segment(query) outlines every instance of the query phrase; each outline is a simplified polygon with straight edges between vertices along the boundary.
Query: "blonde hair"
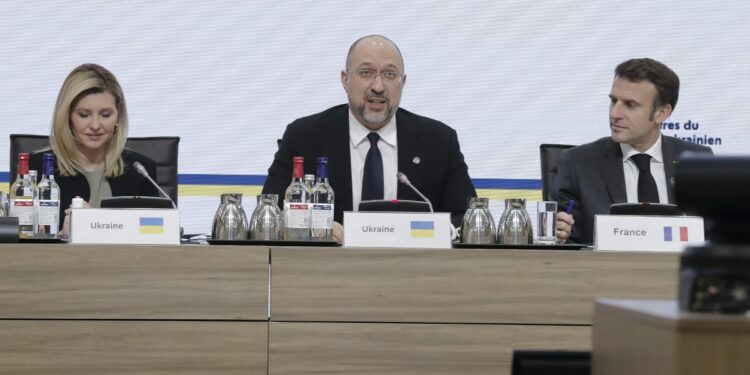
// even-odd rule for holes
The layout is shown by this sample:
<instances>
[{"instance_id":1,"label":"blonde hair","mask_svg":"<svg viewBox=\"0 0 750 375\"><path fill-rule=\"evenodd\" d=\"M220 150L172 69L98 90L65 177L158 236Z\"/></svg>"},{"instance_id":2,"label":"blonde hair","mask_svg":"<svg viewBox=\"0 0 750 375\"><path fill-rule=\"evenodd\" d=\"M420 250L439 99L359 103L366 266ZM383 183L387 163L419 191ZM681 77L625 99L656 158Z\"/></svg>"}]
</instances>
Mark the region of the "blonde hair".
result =
<instances>
[{"instance_id":1,"label":"blonde hair","mask_svg":"<svg viewBox=\"0 0 750 375\"><path fill-rule=\"evenodd\" d=\"M90 94L108 92L114 96L118 114L117 125L107 147L105 157L105 177L115 177L121 175L124 170L124 163L121 156L127 139L128 127L128 118L125 98L121 86L113 74L103 67L95 64L84 64L75 68L66 78L59 92L53 116L51 130L50 141L52 149L56 155L58 167L61 175L66 176L73 176L82 171L79 161L82 157L77 145L70 119L72 110L79 100Z\"/></svg>"}]
</instances>

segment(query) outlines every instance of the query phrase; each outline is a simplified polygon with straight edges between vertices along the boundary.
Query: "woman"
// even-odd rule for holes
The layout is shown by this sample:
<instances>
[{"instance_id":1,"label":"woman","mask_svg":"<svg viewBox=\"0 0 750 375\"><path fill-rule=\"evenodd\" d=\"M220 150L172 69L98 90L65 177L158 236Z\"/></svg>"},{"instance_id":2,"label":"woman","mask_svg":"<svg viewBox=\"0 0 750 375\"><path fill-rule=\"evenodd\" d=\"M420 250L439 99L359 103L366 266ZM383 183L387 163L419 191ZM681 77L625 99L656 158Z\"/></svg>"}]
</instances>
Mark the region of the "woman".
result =
<instances>
[{"instance_id":1,"label":"woman","mask_svg":"<svg viewBox=\"0 0 750 375\"><path fill-rule=\"evenodd\" d=\"M101 199L116 196L158 196L157 189L135 170L132 163L139 161L151 175L155 175L156 166L154 161L145 156L124 148L127 139L128 121L126 102L120 85L114 75L106 69L96 64L83 64L72 71L64 81L58 96L53 117L50 139L51 148L56 157L55 179L61 190L61 210L60 221L63 235L67 235L69 208L74 197L80 196L92 207L99 207ZM31 169L42 170L43 152L37 152L31 156Z\"/></svg>"}]
</instances>

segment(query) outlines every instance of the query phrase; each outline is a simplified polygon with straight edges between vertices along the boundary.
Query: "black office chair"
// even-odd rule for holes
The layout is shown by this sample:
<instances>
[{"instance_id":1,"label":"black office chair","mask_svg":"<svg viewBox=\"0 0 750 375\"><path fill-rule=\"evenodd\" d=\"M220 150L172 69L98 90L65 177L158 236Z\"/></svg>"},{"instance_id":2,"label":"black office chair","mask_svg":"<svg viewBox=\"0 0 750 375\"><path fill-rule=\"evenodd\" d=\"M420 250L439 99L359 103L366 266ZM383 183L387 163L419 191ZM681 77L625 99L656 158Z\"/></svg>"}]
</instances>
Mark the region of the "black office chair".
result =
<instances>
[{"instance_id":1,"label":"black office chair","mask_svg":"<svg viewBox=\"0 0 750 375\"><path fill-rule=\"evenodd\" d=\"M515 350L513 354L511 375L587 375L591 374L591 351L556 351L534 350Z\"/></svg>"},{"instance_id":2,"label":"black office chair","mask_svg":"<svg viewBox=\"0 0 750 375\"><path fill-rule=\"evenodd\" d=\"M156 162L156 176L151 176L177 204L178 194L177 189L178 183L177 179L178 161L179 137L128 137L125 147L148 157ZM21 152L33 153L50 147L48 135L10 134L10 183L17 177L17 154Z\"/></svg>"},{"instance_id":3,"label":"black office chair","mask_svg":"<svg viewBox=\"0 0 750 375\"><path fill-rule=\"evenodd\" d=\"M541 174L542 188L542 196L544 200L551 200L550 197L551 188L558 171L557 167L557 163L561 152L567 149L574 147L573 145L553 144L541 144L540 147Z\"/></svg>"}]
</instances>

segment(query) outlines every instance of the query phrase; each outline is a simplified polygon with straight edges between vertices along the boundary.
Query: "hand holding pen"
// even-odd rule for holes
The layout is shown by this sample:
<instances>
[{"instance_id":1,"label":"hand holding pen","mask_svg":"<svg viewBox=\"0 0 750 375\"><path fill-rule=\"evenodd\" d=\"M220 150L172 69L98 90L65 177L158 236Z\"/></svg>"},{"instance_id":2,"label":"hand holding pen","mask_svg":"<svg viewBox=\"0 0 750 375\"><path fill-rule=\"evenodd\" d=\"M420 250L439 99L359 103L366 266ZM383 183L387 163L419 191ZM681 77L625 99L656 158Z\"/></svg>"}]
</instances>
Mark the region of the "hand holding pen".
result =
<instances>
[{"instance_id":1,"label":"hand holding pen","mask_svg":"<svg viewBox=\"0 0 750 375\"><path fill-rule=\"evenodd\" d=\"M573 210L575 201L571 199L569 201L565 212L558 212L556 216L555 230L556 236L558 241L562 243L566 242L569 238L572 230L572 227L575 222L572 215Z\"/></svg>"}]
</instances>

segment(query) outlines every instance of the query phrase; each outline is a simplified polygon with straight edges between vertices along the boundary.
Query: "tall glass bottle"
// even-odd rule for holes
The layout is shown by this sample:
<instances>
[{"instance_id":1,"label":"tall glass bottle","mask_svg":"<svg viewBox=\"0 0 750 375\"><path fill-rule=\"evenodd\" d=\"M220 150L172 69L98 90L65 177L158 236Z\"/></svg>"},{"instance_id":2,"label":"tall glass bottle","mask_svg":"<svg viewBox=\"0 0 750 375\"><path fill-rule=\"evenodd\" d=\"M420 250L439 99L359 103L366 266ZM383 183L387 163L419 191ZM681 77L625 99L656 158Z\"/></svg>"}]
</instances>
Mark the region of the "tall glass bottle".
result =
<instances>
[{"instance_id":1,"label":"tall glass bottle","mask_svg":"<svg viewBox=\"0 0 750 375\"><path fill-rule=\"evenodd\" d=\"M309 210L310 192L305 185L303 180L304 174L303 170L304 158L297 156L293 158L293 172L292 181L287 188L285 193L283 219L284 217L284 239L289 240L310 240L310 214Z\"/></svg>"},{"instance_id":2,"label":"tall glass bottle","mask_svg":"<svg viewBox=\"0 0 750 375\"><path fill-rule=\"evenodd\" d=\"M17 178L11 186L10 197L10 216L18 217L21 234L27 236L33 236L34 232L34 199L35 193L29 173L29 153L18 153L18 174Z\"/></svg>"},{"instance_id":3,"label":"tall glass bottle","mask_svg":"<svg viewBox=\"0 0 750 375\"><path fill-rule=\"evenodd\" d=\"M316 176L312 174L305 174L304 177L304 183L310 193L312 193L313 188L316 183Z\"/></svg>"},{"instance_id":4,"label":"tall glass bottle","mask_svg":"<svg viewBox=\"0 0 750 375\"><path fill-rule=\"evenodd\" d=\"M311 234L313 239L322 240L332 240L332 226L334 214L334 192L328 181L328 157L319 157L317 160L317 180L312 190L311 228Z\"/></svg>"},{"instance_id":5,"label":"tall glass bottle","mask_svg":"<svg viewBox=\"0 0 750 375\"><path fill-rule=\"evenodd\" d=\"M29 170L29 174L32 185L32 186L35 190L39 181L38 176L38 171L34 170Z\"/></svg>"},{"instance_id":6,"label":"tall glass bottle","mask_svg":"<svg viewBox=\"0 0 750 375\"><path fill-rule=\"evenodd\" d=\"M35 192L34 199L33 224L33 233L36 234L38 230L37 226L38 224L38 211L36 197L37 185L39 181L38 176L38 171L29 169L29 178L31 182L33 191Z\"/></svg>"},{"instance_id":7,"label":"tall glass bottle","mask_svg":"<svg viewBox=\"0 0 750 375\"><path fill-rule=\"evenodd\" d=\"M37 186L35 205L37 212L36 216L38 221L35 233L38 236L56 236L59 230L60 204L60 198L61 194L60 189L55 180L54 174L55 162L55 156L52 152L48 152L43 155L43 164L42 179Z\"/></svg>"},{"instance_id":8,"label":"tall glass bottle","mask_svg":"<svg viewBox=\"0 0 750 375\"><path fill-rule=\"evenodd\" d=\"M4 217L8 216L8 215L5 198L6 198L6 194L1 191L0 192L0 217Z\"/></svg>"},{"instance_id":9,"label":"tall glass bottle","mask_svg":"<svg viewBox=\"0 0 750 375\"><path fill-rule=\"evenodd\" d=\"M2 211L2 216L10 216L9 194L1 192L0 193L0 211Z\"/></svg>"}]
</instances>

